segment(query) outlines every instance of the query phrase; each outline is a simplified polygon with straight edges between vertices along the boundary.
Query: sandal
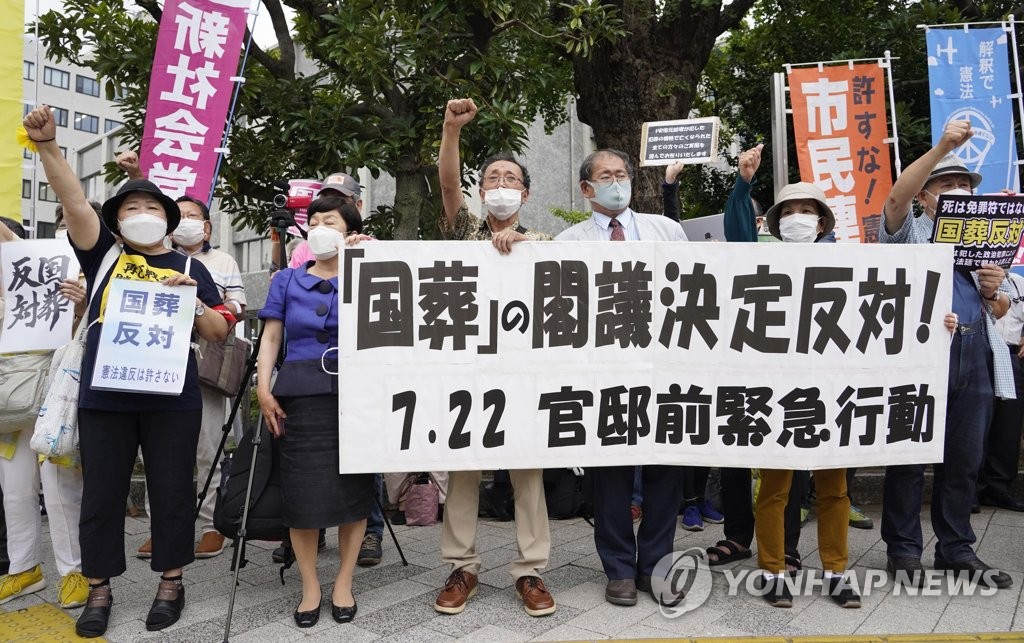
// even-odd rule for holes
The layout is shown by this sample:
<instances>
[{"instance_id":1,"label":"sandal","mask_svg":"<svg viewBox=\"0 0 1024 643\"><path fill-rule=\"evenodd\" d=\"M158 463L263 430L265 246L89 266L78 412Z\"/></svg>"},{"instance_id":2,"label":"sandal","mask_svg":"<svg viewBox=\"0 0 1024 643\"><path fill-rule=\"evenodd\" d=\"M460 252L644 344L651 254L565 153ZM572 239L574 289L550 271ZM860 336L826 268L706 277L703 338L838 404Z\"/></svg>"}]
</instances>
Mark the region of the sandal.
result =
<instances>
[{"instance_id":1,"label":"sandal","mask_svg":"<svg viewBox=\"0 0 1024 643\"><path fill-rule=\"evenodd\" d=\"M159 631L172 625L178 621L185 602L185 591L180 577L170 580L161 578L156 596L146 619L146 630L151 631Z\"/></svg>"},{"instance_id":2,"label":"sandal","mask_svg":"<svg viewBox=\"0 0 1024 643\"><path fill-rule=\"evenodd\" d=\"M99 586L90 586L86 606L76 623L76 633L82 638L95 638L103 635L107 630L113 598L109 582Z\"/></svg>"},{"instance_id":3,"label":"sandal","mask_svg":"<svg viewBox=\"0 0 1024 643\"><path fill-rule=\"evenodd\" d=\"M749 549L741 549L737 544L729 540L719 540L714 547L709 547L705 550L709 556L708 562L709 566L714 566L727 564L739 560L750 558L753 552ZM716 559L712 560L709 555L715 555Z\"/></svg>"}]
</instances>

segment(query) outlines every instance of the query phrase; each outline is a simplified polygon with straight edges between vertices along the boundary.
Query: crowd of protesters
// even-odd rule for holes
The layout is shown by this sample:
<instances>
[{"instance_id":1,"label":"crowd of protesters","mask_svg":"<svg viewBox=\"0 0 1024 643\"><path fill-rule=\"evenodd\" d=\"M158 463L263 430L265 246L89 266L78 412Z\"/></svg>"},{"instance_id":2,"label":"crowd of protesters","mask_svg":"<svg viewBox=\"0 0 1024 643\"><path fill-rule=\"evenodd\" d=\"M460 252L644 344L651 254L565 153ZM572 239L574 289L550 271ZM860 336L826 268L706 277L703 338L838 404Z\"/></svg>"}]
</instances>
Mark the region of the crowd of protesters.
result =
<instances>
[{"instance_id":1,"label":"crowd of protesters","mask_svg":"<svg viewBox=\"0 0 1024 643\"><path fill-rule=\"evenodd\" d=\"M158 575L156 595L144 623L155 632L176 623L185 607L184 568L195 559L220 555L225 539L212 525L212 505L199 510L197 544L192 472L209 470L228 401L198 382L195 357L190 354L183 393L173 396L99 390L89 385L103 322L106 289L121 265L147 266L132 273L169 286L196 286L193 333L211 342L223 341L245 314L246 302L237 263L211 246L211 216L204 201L188 196L175 201L142 176L133 153L117 159L130 177L104 204L90 203L58 145L55 119L46 105L27 114L23 123L63 210L58 235L65 236L82 267L83 277L60 286L87 330L78 411L80 454L58 461L38 459L27 443L32 427L0 435L0 473L8 560L0 581L0 604L43 589L38 490L42 482L60 580L58 601L66 609L82 608L75 630L83 637L103 636L115 601L110 580L126 571L124 521L131 471L141 449L146 471L151 537L138 552ZM356 618L353 566L381 561L381 476L338 474L338 382L329 353L338 346L338 246L372 241L362 233L361 186L348 174L330 176L310 206L307 239L273 277L260 317L266 324L257 363L258 404L279 449L287 551L298 564L303 592L293 615L298 628L316 625L323 601L316 560L325 528L337 527L341 563L331 591L332 618L342 624ZM707 468L646 465L592 468L595 547L607 577L605 599L614 605L635 605L640 591L658 599L651 583L655 565L672 551L678 528L700 530L705 522L724 522L724 538L706 549L711 566L751 558L755 540L761 593L773 607L790 607L794 601L785 577L800 570L799 538L804 500L813 484L823 576L832 599L841 607L860 608L860 597L847 579L848 527L872 528L871 521L849 499L853 470L720 469L721 494L717 508L706 495ZM1024 512L1024 502L1013 494L1021 441L1024 338L1024 278L986 264L972 273L956 271L945 324L952 333L943 461L935 464L930 516L936 539L933 568L978 574L981 585L1009 588L1012 579L978 559L969 516L978 503ZM460 135L478 113L472 99L455 99L446 104L438 162L442 202L438 225L445 239L489 241L500 254L514 253L517 242L549 242L552 237L526 227L519 213L530 196L530 175L523 163L508 152L484 160L476 180L484 212L472 214L463 192ZM665 170L663 214L643 214L630 208L634 170L627 153L607 148L590 154L579 168L579 188L593 215L560 233L554 241L687 241L679 216L678 163ZM834 243L835 217L820 187L807 183L787 184L764 214L750 195L763 148L759 145L740 154L737 179L724 211L727 242ZM950 121L939 142L900 174L884 206L880 243L930 243L939 195L970 194L982 179L951 154L973 135L968 121ZM515 591L530 616L541 617L556 612L556 599L540 577L549 562L551 538L541 469L510 471L518 557L509 564ZM476 544L481 471L457 471L448 478L439 551L451 570L434 603L439 613L459 614L476 592L482 563ZM881 528L890 572L923 584L925 567L921 525L925 465L900 465L886 469ZM3 218L0 242L13 243L26 236L18 224ZM109 270L104 257L118 256Z\"/></svg>"}]
</instances>

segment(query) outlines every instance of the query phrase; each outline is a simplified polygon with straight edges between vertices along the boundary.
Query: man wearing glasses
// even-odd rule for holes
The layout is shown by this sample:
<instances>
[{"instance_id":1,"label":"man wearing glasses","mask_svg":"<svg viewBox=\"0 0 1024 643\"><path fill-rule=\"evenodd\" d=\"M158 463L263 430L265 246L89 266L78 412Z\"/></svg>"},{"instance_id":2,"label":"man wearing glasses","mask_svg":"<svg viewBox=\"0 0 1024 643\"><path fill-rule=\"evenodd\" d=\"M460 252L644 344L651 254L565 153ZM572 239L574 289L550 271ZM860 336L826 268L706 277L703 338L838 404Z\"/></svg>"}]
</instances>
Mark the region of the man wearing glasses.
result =
<instances>
[{"instance_id":1,"label":"man wearing glasses","mask_svg":"<svg viewBox=\"0 0 1024 643\"><path fill-rule=\"evenodd\" d=\"M651 575L658 561L673 550L676 519L682 498L682 468L649 464L642 467L643 500L641 521L634 536L630 505L634 482L634 465L595 468L591 470L594 484L595 544L608 580L605 593L606 601L616 605L631 606L637 603L637 590L651 592ZM579 176L581 193L592 203L592 217L565 230L556 237L556 241L686 241L686 236L679 223L664 216L638 213L629 208L634 171L627 155L618 150L604 149L590 154L582 163Z\"/></svg>"},{"instance_id":2,"label":"man wearing glasses","mask_svg":"<svg viewBox=\"0 0 1024 643\"><path fill-rule=\"evenodd\" d=\"M500 153L485 160L479 173L479 193L486 213L482 219L469 213L461 187L461 167L459 144L461 129L475 117L477 109L472 99L456 99L447 102L438 162L444 212L438 226L445 238L491 242L500 253L507 254L515 242L526 240L551 240L550 236L527 229L519 222L519 210L529 195L530 178L526 169L511 153ZM463 610L468 599L476 593L481 560L475 545L478 518L480 471L450 471L441 540L442 560L452 565L452 571L435 602L435 610L445 614L458 614ZM509 470L514 491L516 534L519 555L510 565L517 595L522 599L526 613L536 617L552 614L557 606L538 573L548 565L551 541L541 469Z\"/></svg>"}]
</instances>

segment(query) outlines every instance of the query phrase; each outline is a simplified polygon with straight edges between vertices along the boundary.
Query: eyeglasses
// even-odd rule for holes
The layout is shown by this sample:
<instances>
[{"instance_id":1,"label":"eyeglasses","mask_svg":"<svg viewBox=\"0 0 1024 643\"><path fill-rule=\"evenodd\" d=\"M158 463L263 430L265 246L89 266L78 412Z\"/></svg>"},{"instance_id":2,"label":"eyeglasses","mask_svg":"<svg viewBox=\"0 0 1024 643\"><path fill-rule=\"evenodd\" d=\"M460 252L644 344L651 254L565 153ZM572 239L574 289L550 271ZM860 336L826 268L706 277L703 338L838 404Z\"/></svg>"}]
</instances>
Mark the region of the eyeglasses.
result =
<instances>
[{"instance_id":1,"label":"eyeglasses","mask_svg":"<svg viewBox=\"0 0 1024 643\"><path fill-rule=\"evenodd\" d=\"M607 176L589 181L592 184L598 186L608 186L613 183L617 183L623 185L628 185L631 181L629 175L618 175L614 176Z\"/></svg>"},{"instance_id":2,"label":"eyeglasses","mask_svg":"<svg viewBox=\"0 0 1024 643\"><path fill-rule=\"evenodd\" d=\"M522 189L524 185L523 181L514 175L506 175L504 176L489 176L484 178L482 185L492 187L498 185L511 188Z\"/></svg>"}]
</instances>

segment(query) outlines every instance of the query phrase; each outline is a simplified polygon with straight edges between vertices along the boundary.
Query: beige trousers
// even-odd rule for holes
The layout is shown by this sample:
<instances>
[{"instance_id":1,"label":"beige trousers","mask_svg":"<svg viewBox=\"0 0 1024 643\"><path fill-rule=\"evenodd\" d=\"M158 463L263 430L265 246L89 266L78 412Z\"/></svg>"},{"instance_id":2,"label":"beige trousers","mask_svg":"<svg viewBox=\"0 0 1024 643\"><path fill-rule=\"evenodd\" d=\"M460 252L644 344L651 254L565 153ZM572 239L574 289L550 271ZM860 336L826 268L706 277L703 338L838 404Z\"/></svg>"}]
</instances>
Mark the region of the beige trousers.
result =
<instances>
[{"instance_id":1,"label":"beige trousers","mask_svg":"<svg viewBox=\"0 0 1024 643\"><path fill-rule=\"evenodd\" d=\"M541 469L509 470L514 492L516 537L520 556L510 564L510 572L514 579L529 576L540 576L540 572L549 562L551 539ZM451 471L449 475L448 496L445 506L441 542L442 561L452 565L452 570L465 569L473 574L480 574L481 559L475 548L479 505L479 489L482 471Z\"/></svg>"}]
</instances>

